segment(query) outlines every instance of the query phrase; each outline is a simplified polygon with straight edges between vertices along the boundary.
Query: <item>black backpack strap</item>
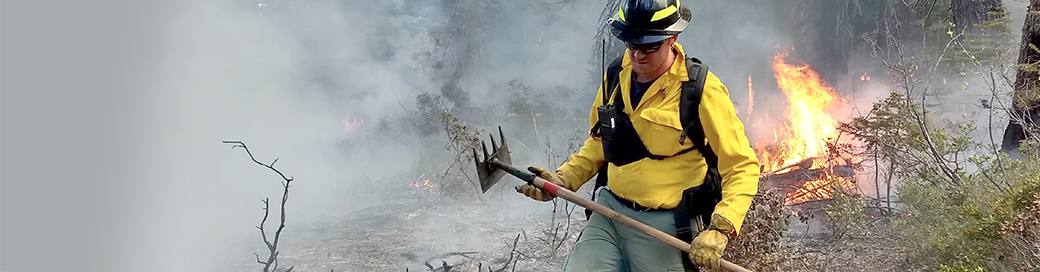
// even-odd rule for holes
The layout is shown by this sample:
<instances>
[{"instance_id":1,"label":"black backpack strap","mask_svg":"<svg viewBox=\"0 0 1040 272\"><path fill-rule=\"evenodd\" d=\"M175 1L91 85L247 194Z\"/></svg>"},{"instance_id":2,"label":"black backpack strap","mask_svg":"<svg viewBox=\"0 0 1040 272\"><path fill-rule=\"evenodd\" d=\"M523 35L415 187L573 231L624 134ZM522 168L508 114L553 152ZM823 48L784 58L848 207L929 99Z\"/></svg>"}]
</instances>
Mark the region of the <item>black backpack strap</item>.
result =
<instances>
[{"instance_id":1,"label":"black backpack strap","mask_svg":"<svg viewBox=\"0 0 1040 272\"><path fill-rule=\"evenodd\" d=\"M618 87L620 75L619 74L622 68L621 65L623 56L620 56L613 61L607 69L605 79L607 88L601 91L603 96L602 101L603 105L607 104L611 95ZM598 189L607 186L607 168L609 163L605 162L598 170L593 190L592 198L593 202ZM587 209L585 211L587 220L590 216L591 218L592 211ZM596 129L594 126L593 131L593 135L597 129Z\"/></svg>"},{"instance_id":2,"label":"black backpack strap","mask_svg":"<svg viewBox=\"0 0 1040 272\"><path fill-rule=\"evenodd\" d=\"M717 164L718 158L706 141L705 134L699 116L699 107L703 93L704 86L708 72L708 66L700 62L700 60L691 57L686 60L689 81L683 82L681 89L681 95L679 105L680 118L683 128L683 133L680 137L680 144L683 144L687 138L693 140L693 145L704 157L707 161L709 168L717 168Z\"/></svg>"},{"instance_id":3,"label":"black backpack strap","mask_svg":"<svg viewBox=\"0 0 1040 272\"><path fill-rule=\"evenodd\" d=\"M674 213L677 234L677 238L687 242L692 242L694 233L698 232L692 223L692 219L700 219L704 226L710 225L710 218L715 206L721 199L721 177L718 170L718 158L707 142L701 121L699 117L699 109L709 68L699 60L693 57L686 59L686 63L689 80L682 83L679 107L680 120L683 127L683 131L678 144L683 144L688 137L692 141L693 148L698 150L705 159L708 168L703 185L684 190L681 202ZM688 271L699 271L697 267L682 253L683 267Z\"/></svg>"}]
</instances>

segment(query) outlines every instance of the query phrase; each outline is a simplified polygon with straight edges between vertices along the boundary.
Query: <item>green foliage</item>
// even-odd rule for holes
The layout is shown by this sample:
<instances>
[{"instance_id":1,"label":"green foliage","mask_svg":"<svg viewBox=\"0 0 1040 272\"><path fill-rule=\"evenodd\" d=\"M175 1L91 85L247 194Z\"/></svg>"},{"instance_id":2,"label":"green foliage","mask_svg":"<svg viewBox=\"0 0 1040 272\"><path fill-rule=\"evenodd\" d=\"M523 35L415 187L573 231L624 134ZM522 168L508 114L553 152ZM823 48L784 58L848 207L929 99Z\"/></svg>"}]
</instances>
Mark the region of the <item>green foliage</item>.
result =
<instances>
[{"instance_id":1,"label":"green foliage","mask_svg":"<svg viewBox=\"0 0 1040 272\"><path fill-rule=\"evenodd\" d=\"M866 205L862 196L851 191L845 186L846 182L837 182L832 185L834 187L832 197L832 202L823 209L831 220L829 225L832 234L835 238L840 239L850 232L861 232L865 226L865 220L864 209Z\"/></svg>"},{"instance_id":2,"label":"green foliage","mask_svg":"<svg viewBox=\"0 0 1040 272\"><path fill-rule=\"evenodd\" d=\"M951 25L947 39L956 39L959 43L951 45L951 49L944 63L946 71L965 77L969 70L977 66L991 65L1006 62L1003 58L1013 54L1007 54L1017 48L1016 36L1010 30L1008 12L1002 9L989 11L988 14L992 19L977 26L977 30L965 32L958 38L954 28L961 28L965 27Z\"/></svg>"},{"instance_id":3,"label":"green foliage","mask_svg":"<svg viewBox=\"0 0 1040 272\"><path fill-rule=\"evenodd\" d=\"M920 106L914 103L898 92L893 92L885 99L876 103L868 116L856 118L840 127L842 131L849 133L866 144L866 147L887 160L900 162L895 173L897 177L926 180L934 184L943 184L947 186L956 186L959 181L944 172L944 167L954 171L961 170L957 163L973 145L971 139L966 135L975 128L970 125L956 126L954 130L937 128L931 121L923 119ZM938 162L937 157L942 157L942 163Z\"/></svg>"},{"instance_id":4,"label":"green foliage","mask_svg":"<svg viewBox=\"0 0 1040 272\"><path fill-rule=\"evenodd\" d=\"M939 271L942 272L982 272L987 271L981 267L975 266L977 267L972 267L960 265L946 265L944 264L939 266Z\"/></svg>"},{"instance_id":5,"label":"green foliage","mask_svg":"<svg viewBox=\"0 0 1040 272\"><path fill-rule=\"evenodd\" d=\"M1026 72L1035 73L1040 73L1040 60L1038 60L1038 61L1030 63L1023 64L1019 64L1019 65L1018 69ZM1040 48L1036 47L1038 46L1034 44L1027 44L1028 50L1032 50L1032 51L1040 53Z\"/></svg>"},{"instance_id":6,"label":"green foliage","mask_svg":"<svg viewBox=\"0 0 1040 272\"><path fill-rule=\"evenodd\" d=\"M884 33L903 45L898 51L909 50L914 52L898 58L911 62L922 70L913 75L914 79L929 82L926 86L920 86L927 90L929 101L927 107L941 109L944 102L949 99L955 99L956 94L965 92L975 77L979 68L1005 65L1017 46L1016 33L1010 32L1008 11L999 5L992 10L987 11L988 21L972 25L959 25L955 24L952 0L938 0L936 1L918 1L910 3L895 1L889 3L893 17L892 24Z\"/></svg>"},{"instance_id":7,"label":"green foliage","mask_svg":"<svg viewBox=\"0 0 1040 272\"><path fill-rule=\"evenodd\" d=\"M1029 91L1030 89L1034 90L1040 86L1024 86L1023 90L1014 92L1012 98L1017 105L1022 105L1024 109L1031 105L1040 105L1040 91ZM1030 63L1017 64L1017 69L1027 74L1040 75L1040 60ZM1040 54L1040 48L1034 44L1027 44L1028 48L1025 50L1030 50Z\"/></svg>"},{"instance_id":8,"label":"green foliage","mask_svg":"<svg viewBox=\"0 0 1040 272\"><path fill-rule=\"evenodd\" d=\"M941 264L944 271L975 271L982 268L1001 269L1000 263L994 261L999 257L1004 237L1000 230L1003 223L1026 211L1032 195L1040 191L1040 171L1035 166L1040 160L1015 161L1004 158L998 158L1003 166L993 164L982 166L977 173L964 176L960 186L936 186L925 178L905 179L900 187L899 195L909 209L909 215L901 224L927 253ZM998 180L1010 182L1009 186L1002 185Z\"/></svg>"},{"instance_id":9,"label":"green foliage","mask_svg":"<svg viewBox=\"0 0 1040 272\"><path fill-rule=\"evenodd\" d=\"M932 128L927 121L914 119L916 107L901 95L895 93L877 104L869 116L857 119L843 127L865 142L888 161L896 161L896 174L900 179L898 195L907 210L906 216L897 222L897 227L909 235L911 246L919 248L924 261L932 263L941 271L974 271L1007 270L1006 262L996 261L1005 257L1008 235L1001 231L1003 225L1029 211L1036 194L1040 193L1040 150L1034 139L1024 146L1022 160L1013 160L1002 154L991 154L965 135L975 129L973 125L965 124L939 129ZM857 211L853 209L855 199L840 194L835 196L835 204L828 208L828 215L838 222L856 222ZM956 176L952 178L942 172L942 163L952 168ZM973 164L972 171L964 170L966 164ZM926 129L929 133L927 138L924 134Z\"/></svg>"}]
</instances>

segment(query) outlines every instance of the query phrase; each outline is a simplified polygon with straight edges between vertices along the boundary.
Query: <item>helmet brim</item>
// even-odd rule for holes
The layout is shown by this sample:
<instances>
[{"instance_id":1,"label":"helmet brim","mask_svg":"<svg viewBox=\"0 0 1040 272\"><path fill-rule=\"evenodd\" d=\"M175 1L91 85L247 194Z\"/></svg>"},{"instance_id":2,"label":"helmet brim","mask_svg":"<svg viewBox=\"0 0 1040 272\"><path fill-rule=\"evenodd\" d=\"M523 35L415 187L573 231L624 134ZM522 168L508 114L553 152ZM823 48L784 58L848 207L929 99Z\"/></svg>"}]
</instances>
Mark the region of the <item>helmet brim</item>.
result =
<instances>
[{"instance_id":1,"label":"helmet brim","mask_svg":"<svg viewBox=\"0 0 1040 272\"><path fill-rule=\"evenodd\" d=\"M662 30L645 30L635 29L623 23L616 19L612 19L608 22L610 26L612 35L624 42L632 44L646 44L659 42L672 36L680 34L686 27L689 23L688 18L681 18L670 26Z\"/></svg>"}]
</instances>

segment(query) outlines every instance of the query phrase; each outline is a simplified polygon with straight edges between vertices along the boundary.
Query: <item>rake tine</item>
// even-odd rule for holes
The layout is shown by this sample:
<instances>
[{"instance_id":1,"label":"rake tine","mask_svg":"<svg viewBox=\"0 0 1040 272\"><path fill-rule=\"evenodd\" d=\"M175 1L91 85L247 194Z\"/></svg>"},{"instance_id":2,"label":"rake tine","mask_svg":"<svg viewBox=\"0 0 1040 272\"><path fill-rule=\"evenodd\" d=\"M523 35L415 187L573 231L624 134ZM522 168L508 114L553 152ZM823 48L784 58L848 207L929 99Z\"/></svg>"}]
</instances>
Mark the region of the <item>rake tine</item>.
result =
<instances>
[{"instance_id":1,"label":"rake tine","mask_svg":"<svg viewBox=\"0 0 1040 272\"><path fill-rule=\"evenodd\" d=\"M482 160L478 156L476 148L472 148L472 153L474 160L478 162L478 163Z\"/></svg>"},{"instance_id":2,"label":"rake tine","mask_svg":"<svg viewBox=\"0 0 1040 272\"><path fill-rule=\"evenodd\" d=\"M494 137L493 133L489 133L489 135L491 140L492 146L492 151L493 153L498 152L499 148L494 138Z\"/></svg>"},{"instance_id":3,"label":"rake tine","mask_svg":"<svg viewBox=\"0 0 1040 272\"><path fill-rule=\"evenodd\" d=\"M506 142L503 131L501 126L499 126L498 129L500 137L500 139L502 146L505 146L506 144Z\"/></svg>"},{"instance_id":4,"label":"rake tine","mask_svg":"<svg viewBox=\"0 0 1040 272\"><path fill-rule=\"evenodd\" d=\"M489 159L490 158L490 154L488 152L485 142L481 141L481 145L483 152L485 161Z\"/></svg>"}]
</instances>

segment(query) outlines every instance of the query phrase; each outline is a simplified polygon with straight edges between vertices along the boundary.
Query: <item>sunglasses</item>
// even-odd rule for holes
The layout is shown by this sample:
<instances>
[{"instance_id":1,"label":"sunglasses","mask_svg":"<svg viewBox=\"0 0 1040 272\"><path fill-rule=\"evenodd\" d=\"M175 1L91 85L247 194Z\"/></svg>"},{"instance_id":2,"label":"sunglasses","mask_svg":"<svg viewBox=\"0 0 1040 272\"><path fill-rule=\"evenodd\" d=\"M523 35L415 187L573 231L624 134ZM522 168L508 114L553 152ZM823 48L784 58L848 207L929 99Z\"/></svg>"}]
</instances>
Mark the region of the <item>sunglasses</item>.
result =
<instances>
[{"instance_id":1,"label":"sunglasses","mask_svg":"<svg viewBox=\"0 0 1040 272\"><path fill-rule=\"evenodd\" d=\"M629 49L635 51L640 51L646 54L653 53L659 50L662 45L665 41L661 41L652 43L644 44L639 44L625 43L625 46Z\"/></svg>"}]
</instances>

